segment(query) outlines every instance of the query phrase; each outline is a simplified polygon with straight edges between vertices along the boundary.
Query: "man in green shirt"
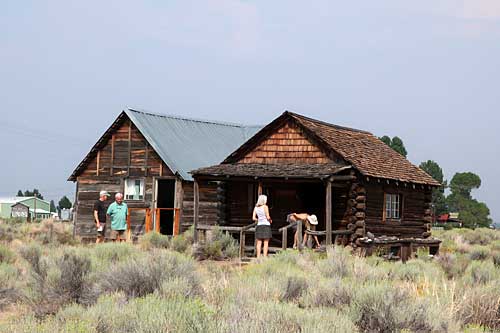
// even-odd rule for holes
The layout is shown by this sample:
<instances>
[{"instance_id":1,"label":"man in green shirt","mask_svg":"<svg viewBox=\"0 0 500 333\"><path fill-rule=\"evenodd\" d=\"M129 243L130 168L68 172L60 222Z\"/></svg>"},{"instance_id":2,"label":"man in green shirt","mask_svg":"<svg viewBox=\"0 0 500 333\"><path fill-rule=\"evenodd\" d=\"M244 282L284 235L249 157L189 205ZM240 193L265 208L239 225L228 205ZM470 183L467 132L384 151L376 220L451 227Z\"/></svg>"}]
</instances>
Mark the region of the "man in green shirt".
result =
<instances>
[{"instance_id":1,"label":"man in green shirt","mask_svg":"<svg viewBox=\"0 0 500 333\"><path fill-rule=\"evenodd\" d=\"M127 219L128 209L127 204L123 202L123 194L117 193L115 196L115 202L114 202L108 206L107 213L111 222L111 230L110 237L114 242L119 241L125 241L124 233L127 228Z\"/></svg>"}]
</instances>

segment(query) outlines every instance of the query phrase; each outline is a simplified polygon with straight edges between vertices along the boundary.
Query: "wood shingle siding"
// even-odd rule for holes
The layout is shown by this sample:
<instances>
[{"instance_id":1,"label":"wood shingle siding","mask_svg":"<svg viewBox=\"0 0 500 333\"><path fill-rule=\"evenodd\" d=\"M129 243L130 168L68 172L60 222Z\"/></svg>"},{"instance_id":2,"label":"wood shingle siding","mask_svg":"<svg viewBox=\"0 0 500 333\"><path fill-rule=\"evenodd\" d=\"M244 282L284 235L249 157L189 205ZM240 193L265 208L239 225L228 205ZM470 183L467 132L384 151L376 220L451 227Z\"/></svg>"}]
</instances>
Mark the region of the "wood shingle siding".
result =
<instances>
[{"instance_id":1,"label":"wood shingle siding","mask_svg":"<svg viewBox=\"0 0 500 333\"><path fill-rule=\"evenodd\" d=\"M283 164L307 164L316 163L320 164L331 162L327 155L309 141L303 134L299 128L287 123L280 128L242 158L239 163Z\"/></svg>"}]
</instances>

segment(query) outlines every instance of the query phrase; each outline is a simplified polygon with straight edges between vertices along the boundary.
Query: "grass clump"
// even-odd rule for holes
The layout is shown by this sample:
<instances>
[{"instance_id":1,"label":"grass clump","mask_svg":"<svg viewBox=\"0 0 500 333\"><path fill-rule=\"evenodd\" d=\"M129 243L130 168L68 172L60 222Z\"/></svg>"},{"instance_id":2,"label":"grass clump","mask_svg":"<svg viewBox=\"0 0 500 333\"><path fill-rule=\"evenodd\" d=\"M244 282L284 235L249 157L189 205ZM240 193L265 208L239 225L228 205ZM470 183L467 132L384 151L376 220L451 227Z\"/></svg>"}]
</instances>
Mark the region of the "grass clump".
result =
<instances>
[{"instance_id":1,"label":"grass clump","mask_svg":"<svg viewBox=\"0 0 500 333\"><path fill-rule=\"evenodd\" d=\"M353 315L354 321L361 332L399 332L403 331L420 332L446 332L449 328L446 322L435 323L431 320L427 305L414 299L406 290L399 288L395 288L386 284L372 284L370 285L365 285L357 294L353 302L354 304Z\"/></svg>"},{"instance_id":2,"label":"grass clump","mask_svg":"<svg viewBox=\"0 0 500 333\"><path fill-rule=\"evenodd\" d=\"M490 251L488 247L480 245L476 245L472 247L469 253L469 256L471 260L485 260L489 257L490 253Z\"/></svg>"},{"instance_id":3,"label":"grass clump","mask_svg":"<svg viewBox=\"0 0 500 333\"><path fill-rule=\"evenodd\" d=\"M173 252L155 252L154 255L135 258L113 265L106 271L102 272L99 278L99 290L105 293L122 292L129 298L144 296L160 290L164 283L182 277L190 288L193 294L198 292L198 280L192 260L186 257Z\"/></svg>"},{"instance_id":4,"label":"grass clump","mask_svg":"<svg viewBox=\"0 0 500 333\"><path fill-rule=\"evenodd\" d=\"M143 248L146 249L158 248L167 249L169 248L170 241L169 236L165 235L163 235L155 231L154 232L150 232L140 237L140 243Z\"/></svg>"},{"instance_id":5,"label":"grass clump","mask_svg":"<svg viewBox=\"0 0 500 333\"><path fill-rule=\"evenodd\" d=\"M72 251L65 251L61 257L49 259L43 258L41 248L35 245L29 245L21 249L21 255L30 264L31 279L28 283L28 287L27 300L37 318L41 318L47 315L55 314L61 307L70 303L85 304L92 303L94 299L88 278L91 264L90 259L77 254Z\"/></svg>"},{"instance_id":6,"label":"grass clump","mask_svg":"<svg viewBox=\"0 0 500 333\"><path fill-rule=\"evenodd\" d=\"M302 297L300 302L301 306L306 308L327 307L342 309L350 306L353 296L353 292L349 285L337 278L335 279L329 279L321 280L312 287L308 289L306 293Z\"/></svg>"},{"instance_id":7,"label":"grass clump","mask_svg":"<svg viewBox=\"0 0 500 333\"><path fill-rule=\"evenodd\" d=\"M6 245L0 244L0 264L2 263L6 263L8 264L13 263L15 259L15 255L14 252L9 249Z\"/></svg>"},{"instance_id":8,"label":"grass clump","mask_svg":"<svg viewBox=\"0 0 500 333\"><path fill-rule=\"evenodd\" d=\"M336 246L327 250L327 259L321 261L319 265L319 269L321 273L324 277L330 278L341 277L346 277L350 275L352 270L352 257L350 252L344 248Z\"/></svg>"},{"instance_id":9,"label":"grass clump","mask_svg":"<svg viewBox=\"0 0 500 333\"><path fill-rule=\"evenodd\" d=\"M204 241L199 243L196 248L193 249L193 254L196 259L201 260L205 260L209 259L214 260L222 260L234 258L239 255L239 247L238 243L231 235L224 233L220 230L216 228L211 233L207 233L207 237Z\"/></svg>"}]
</instances>

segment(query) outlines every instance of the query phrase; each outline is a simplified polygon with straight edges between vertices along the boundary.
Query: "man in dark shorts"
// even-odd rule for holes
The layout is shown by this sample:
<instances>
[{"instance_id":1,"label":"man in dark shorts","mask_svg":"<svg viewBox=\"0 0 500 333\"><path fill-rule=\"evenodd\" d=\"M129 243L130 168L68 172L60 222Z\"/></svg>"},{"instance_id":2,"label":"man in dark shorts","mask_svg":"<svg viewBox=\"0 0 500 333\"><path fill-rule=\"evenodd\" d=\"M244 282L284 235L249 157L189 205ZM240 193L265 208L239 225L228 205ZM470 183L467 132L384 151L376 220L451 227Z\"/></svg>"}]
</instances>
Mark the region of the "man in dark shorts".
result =
<instances>
[{"instance_id":1,"label":"man in dark shorts","mask_svg":"<svg viewBox=\"0 0 500 333\"><path fill-rule=\"evenodd\" d=\"M107 191L100 191L99 198L94 204L93 210L94 220L95 221L98 234L96 241L98 243L104 242L104 240L106 229L106 212L108 207L107 200L110 195Z\"/></svg>"}]
</instances>

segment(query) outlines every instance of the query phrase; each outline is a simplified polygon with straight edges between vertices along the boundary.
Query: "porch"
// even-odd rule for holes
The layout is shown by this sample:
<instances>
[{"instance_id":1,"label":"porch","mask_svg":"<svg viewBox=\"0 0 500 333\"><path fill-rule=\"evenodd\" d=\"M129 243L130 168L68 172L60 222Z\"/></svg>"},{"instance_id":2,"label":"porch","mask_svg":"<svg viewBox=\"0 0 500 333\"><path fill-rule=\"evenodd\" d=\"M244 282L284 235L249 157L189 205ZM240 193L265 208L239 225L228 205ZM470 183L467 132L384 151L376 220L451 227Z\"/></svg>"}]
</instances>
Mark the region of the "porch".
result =
<instances>
[{"instance_id":1,"label":"porch","mask_svg":"<svg viewBox=\"0 0 500 333\"><path fill-rule=\"evenodd\" d=\"M268 197L268 204L272 221L272 238L270 244L271 249L276 251L292 247L295 230L298 230L299 244L301 244L304 227L302 223L288 224L286 220L287 215L293 212L315 214L319 222L315 230L305 230L306 234L318 236L322 244L328 246L335 243L346 245L352 241L352 237L356 232L355 213L356 201L351 198L358 195L353 192L353 186L356 182L356 177L350 166L329 163L325 164L300 164L296 165L286 164L225 164L193 171L194 183L194 238L197 243L206 232L217 227L219 230L233 234L240 242L240 255L244 256L246 252L252 251L255 240L254 233L255 228L251 216L258 196L265 193ZM199 202L200 188L209 182L218 182L219 219L210 225L200 225ZM363 236L364 231L360 230L358 236Z\"/></svg>"}]
</instances>

